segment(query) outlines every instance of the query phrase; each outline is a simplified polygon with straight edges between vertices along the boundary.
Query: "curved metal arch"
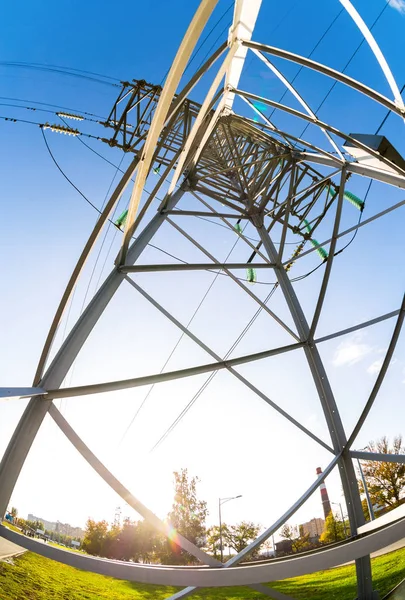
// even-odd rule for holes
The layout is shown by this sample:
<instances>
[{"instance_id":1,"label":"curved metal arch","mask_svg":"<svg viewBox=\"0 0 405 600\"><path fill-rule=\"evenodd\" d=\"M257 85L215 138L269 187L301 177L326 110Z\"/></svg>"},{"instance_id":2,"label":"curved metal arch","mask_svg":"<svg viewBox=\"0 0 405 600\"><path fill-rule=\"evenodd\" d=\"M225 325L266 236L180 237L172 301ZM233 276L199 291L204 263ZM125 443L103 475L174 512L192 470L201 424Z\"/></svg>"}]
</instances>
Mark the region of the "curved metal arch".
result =
<instances>
[{"instance_id":1,"label":"curved metal arch","mask_svg":"<svg viewBox=\"0 0 405 600\"><path fill-rule=\"evenodd\" d=\"M339 0L363 35L379 64L389 85L394 96L396 105L403 111L405 111L405 107L398 87L390 68L382 52L370 30L358 12L350 1L351 0Z\"/></svg>"},{"instance_id":2,"label":"curved metal arch","mask_svg":"<svg viewBox=\"0 0 405 600\"><path fill-rule=\"evenodd\" d=\"M344 74L323 64L294 53L275 47L251 41L246 41L242 40L241 43L246 46L290 61L321 73L350 87L381 104L404 119L405 110L396 105L397 104L375 90Z\"/></svg>"},{"instance_id":3,"label":"curved metal arch","mask_svg":"<svg viewBox=\"0 0 405 600\"><path fill-rule=\"evenodd\" d=\"M202 0L190 24L177 52L155 111L149 131L146 139L129 205L122 246L117 261L122 264L126 256L132 234L132 230L142 193L150 168L156 145L178 85L193 50L203 29L216 5L218 0Z\"/></svg>"},{"instance_id":4,"label":"curved metal arch","mask_svg":"<svg viewBox=\"0 0 405 600\"><path fill-rule=\"evenodd\" d=\"M18 431L18 433L16 430L16 434L19 433L23 438L23 434L24 430L28 435L28 443L26 439L22 445L22 451L23 453L27 451L27 445L29 449L29 439L33 439L32 433L34 429L39 427L41 421L40 414L41 413L45 414L49 407L50 407L51 411L53 412L54 407L48 402L45 400L39 400L40 403L44 405L43 406L39 411L39 406L38 402L31 402L23 418L25 425L25 430L19 426ZM310 349L312 348L308 349L308 354L311 355L311 361L308 361L310 364L311 369L314 369L318 371L318 373L313 373L314 380L318 383L318 384L317 388L321 390L320 396L322 401L322 395L321 397L322 389L324 392L325 390L325 384L327 388L327 382L322 384L320 380L321 373L320 367L322 367L322 365L316 365L316 358L315 353L316 355L316 350ZM14 462L11 468L15 467L15 457L10 456L9 452L6 457L6 461L3 461L2 466L2 468L5 464L5 470L7 473L7 468L9 473L10 473L10 465L7 465L7 461L11 462L12 464L13 460L14 460ZM341 456L341 452L340 450L339 452L337 448L335 450L337 455L335 460L339 460L343 462L344 464L344 457ZM285 295L290 297L290 301L291 299L291 290L287 289L287 285L285 283L284 287L284 291L283 289ZM352 491L346 489L345 491L346 495L349 499L349 503L353 495ZM85 331L77 332L79 331L75 330L75 335L76 333L79 339L79 346L80 348L80 336L81 336L85 335ZM309 338L311 338L311 331L310 329L308 336L308 339L305 339L305 342L310 344L308 345L311 346L311 341ZM321 127L325 125L326 125L319 121L315 118L314 123L315 124ZM235 91L238 91L231 87L227 92L230 92L229 96L232 96ZM336 134L339 135L345 139L350 139L350 136L346 136L340 132ZM363 147L363 149L365 149L371 154L370 149L363 145L355 144L360 147L364 146ZM335 244L337 237L339 237L335 231L332 237L333 238ZM300 309L299 305L297 309L297 307L295 307L295 311L297 315L299 319L299 313ZM343 465L346 472L343 476L343 478L348 475L348 470L347 466ZM328 130L333 132L331 133L336 133L337 130L328 126ZM10 483L9 479L6 478L6 482L9 490L10 487ZM270 247L272 253L274 249L271 249L271 245L270 245L268 239L267 242L267 246ZM61 360L61 363L65 365L67 364L67 358L65 361ZM213 585L228 585L225 583L216 583ZM300 333L300 335L303 339L307 337L305 331L302 337ZM243 0L238 0L240 7L243 3ZM372 94L379 94L373 90L372 90L371 89ZM365 554L367 549L369 551L369 547L367 546L366 550L362 550ZM301 116L301 113L297 112L296 116ZM399 111L393 111L396 112L402 115L402 111L398 112ZM32 421L28 424L29 418L32 418ZM391 168L394 166L390 163L388 163ZM64 346L64 350L66 353L66 350L67 346ZM206 6L209 2L203 2ZM378 154L377 156L381 161L381 158ZM288 576L291 576L291 572L290 570ZM53 362L50 368L51 369L53 368L52 367L54 363ZM357 83L357 85L362 86L362 84ZM139 177L139 173L138 172L137 182ZM106 296L108 297L109 292L107 292ZM14 443L16 438L13 436ZM236 43L235 39L232 43ZM0 501L0 509L1 507L1 499ZM302 118L306 118L303 115L302 116ZM78 340L76 340L76 346L78 341ZM0 497L2 495L1 491L0 493ZM3 499L4 497L4 492L2 497ZM258 540L256 540L256 545L258 542ZM219 576L223 578L222 574ZM370 94L365 94L368 95L371 97ZM67 351L67 354L69 354L69 351ZM84 326L84 330L87 328L85 327ZM347 553L345 557L346 558L347 557ZM86 339L86 336L83 338ZM324 378L322 377L321 377L322 380ZM157 130L159 129L157 126ZM140 194L139 190L138 188L138 191ZM135 206L135 210L136 212L136 208ZM7 491L6 489L6 493L7 495ZM349 169L348 165L347 168ZM46 379L46 375L45 378L43 379ZM365 88L365 86L362 87ZM98 300L100 300L99 297ZM177 571L180 572L180 570ZM221 108L222 110L222 105ZM127 224L128 226L128 221ZM128 242L129 244L129 239ZM327 280L326 283L327 285ZM313 329L315 328L310 328ZM35 432L34 435L35 437ZM316 567L319 568L321 567Z\"/></svg>"},{"instance_id":5,"label":"curved metal arch","mask_svg":"<svg viewBox=\"0 0 405 600\"><path fill-rule=\"evenodd\" d=\"M0 535L5 538L33 552L79 569L130 581L159 585L190 586L194 589L186 589L190 594L195 588L214 587L244 586L291 578L335 567L395 543L405 535L405 518L396 523L388 525L379 530L368 533L357 539L321 551L317 553L307 554L265 564L251 565L229 568L163 567L107 560L67 551L45 544L41 544L35 540L21 535L0 525ZM171 598L184 597L181 592Z\"/></svg>"}]
</instances>

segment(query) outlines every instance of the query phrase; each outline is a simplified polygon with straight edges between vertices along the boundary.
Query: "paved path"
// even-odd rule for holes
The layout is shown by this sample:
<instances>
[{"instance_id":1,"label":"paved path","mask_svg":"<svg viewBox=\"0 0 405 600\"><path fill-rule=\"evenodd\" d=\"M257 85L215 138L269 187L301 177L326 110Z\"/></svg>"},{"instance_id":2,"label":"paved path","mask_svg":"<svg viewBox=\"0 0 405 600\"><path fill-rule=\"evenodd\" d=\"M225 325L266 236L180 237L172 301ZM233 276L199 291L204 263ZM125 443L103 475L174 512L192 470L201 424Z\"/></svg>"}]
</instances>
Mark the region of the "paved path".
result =
<instances>
[{"instance_id":1,"label":"paved path","mask_svg":"<svg viewBox=\"0 0 405 600\"><path fill-rule=\"evenodd\" d=\"M17 545L1 537L0 538L0 560L8 556L24 551L24 549Z\"/></svg>"},{"instance_id":2,"label":"paved path","mask_svg":"<svg viewBox=\"0 0 405 600\"><path fill-rule=\"evenodd\" d=\"M374 557L382 555L393 551L401 548L405 546L405 538L404 538L387 547L381 549L371 554L372 557Z\"/></svg>"}]
</instances>

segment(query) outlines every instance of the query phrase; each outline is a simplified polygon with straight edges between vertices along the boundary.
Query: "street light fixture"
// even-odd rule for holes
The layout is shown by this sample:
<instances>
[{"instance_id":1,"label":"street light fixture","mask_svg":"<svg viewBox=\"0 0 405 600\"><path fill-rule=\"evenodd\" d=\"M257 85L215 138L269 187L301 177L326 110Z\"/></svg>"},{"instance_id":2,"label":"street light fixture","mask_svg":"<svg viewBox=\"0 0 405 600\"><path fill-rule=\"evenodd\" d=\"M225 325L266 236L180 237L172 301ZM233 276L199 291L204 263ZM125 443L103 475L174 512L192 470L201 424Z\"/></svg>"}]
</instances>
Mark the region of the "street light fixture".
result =
<instances>
[{"instance_id":1,"label":"street light fixture","mask_svg":"<svg viewBox=\"0 0 405 600\"><path fill-rule=\"evenodd\" d=\"M221 505L225 503L232 500L237 499L242 497L242 495L236 495L238 496L223 498L219 498L218 502L219 514L219 523L220 545L220 556L221 564L223 561L223 551L222 530L222 524Z\"/></svg>"},{"instance_id":2,"label":"street light fixture","mask_svg":"<svg viewBox=\"0 0 405 600\"><path fill-rule=\"evenodd\" d=\"M348 537L347 535L347 531L345 522L343 514L342 506L341 503L331 502L331 504L336 505L340 507L340 511L343 525L344 529L344 534L346 539Z\"/></svg>"}]
</instances>

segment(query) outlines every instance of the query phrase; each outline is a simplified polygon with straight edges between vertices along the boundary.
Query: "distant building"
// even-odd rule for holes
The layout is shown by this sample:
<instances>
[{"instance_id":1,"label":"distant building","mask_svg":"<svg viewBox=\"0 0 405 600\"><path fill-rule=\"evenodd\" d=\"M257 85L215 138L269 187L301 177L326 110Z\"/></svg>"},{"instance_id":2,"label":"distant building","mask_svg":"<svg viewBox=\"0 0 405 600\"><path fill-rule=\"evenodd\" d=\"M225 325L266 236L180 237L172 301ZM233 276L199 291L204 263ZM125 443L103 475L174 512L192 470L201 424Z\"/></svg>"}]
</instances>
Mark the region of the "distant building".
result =
<instances>
[{"instance_id":1,"label":"distant building","mask_svg":"<svg viewBox=\"0 0 405 600\"><path fill-rule=\"evenodd\" d=\"M325 523L324 519L318 518L314 518L309 521L300 525L300 530L302 529L303 535L309 535L310 538L318 538L323 533L324 529Z\"/></svg>"},{"instance_id":2,"label":"distant building","mask_svg":"<svg viewBox=\"0 0 405 600\"><path fill-rule=\"evenodd\" d=\"M275 544L275 554L277 557L285 554L289 554L292 553L292 541L288 539L284 539L277 542Z\"/></svg>"},{"instance_id":3,"label":"distant building","mask_svg":"<svg viewBox=\"0 0 405 600\"><path fill-rule=\"evenodd\" d=\"M52 531L65 535L78 538L84 538L84 530L79 527L73 527L69 524L65 523L65 524L58 521L56 522L51 522L39 517L35 516L32 514L28 514L27 520L35 522L38 521L43 522L45 530Z\"/></svg>"}]
</instances>

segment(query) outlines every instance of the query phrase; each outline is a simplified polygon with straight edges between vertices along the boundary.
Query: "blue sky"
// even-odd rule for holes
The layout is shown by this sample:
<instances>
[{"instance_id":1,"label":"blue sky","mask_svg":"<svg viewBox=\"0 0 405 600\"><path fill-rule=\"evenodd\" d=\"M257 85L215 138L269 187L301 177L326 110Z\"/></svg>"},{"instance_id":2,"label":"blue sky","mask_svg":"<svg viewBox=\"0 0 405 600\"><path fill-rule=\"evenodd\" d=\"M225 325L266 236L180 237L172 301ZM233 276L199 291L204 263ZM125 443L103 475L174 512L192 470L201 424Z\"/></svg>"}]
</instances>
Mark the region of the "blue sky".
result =
<instances>
[{"instance_id":1,"label":"blue sky","mask_svg":"<svg viewBox=\"0 0 405 600\"><path fill-rule=\"evenodd\" d=\"M215 522L217 497L243 493L243 498L226 506L225 520L251 519L268 526L312 483L317 465L326 466L330 456L302 435L232 377L220 372L172 435L151 455L149 450L206 378L202 376L156 386L123 444L118 442L145 395L145 388L63 401L61 411L98 456L151 508L163 517L171 506L173 470L185 467L202 478L201 495L210 503L210 522ZM72 269L96 219L96 214L58 173L47 152L38 127L1 121L0 195L3 209L0 256L4 285L1 303L1 385L30 385L49 324ZM18 61L78 68L122 79L142 78L158 84L168 69L198 2L123 2L116 13L107 2L5 5L0 48L3 63ZM399 307L404 289L402 209L361 229L349 249L336 258L318 332L321 336ZM128 286L122 286L88 340L65 384L74 385L159 372L180 334ZM83 526L87 516L112 519L115 507L123 504L89 468L47 418L29 456L12 499L24 516L29 512ZM322 344L320 349L347 431L354 425L371 389L394 323L387 321L371 329ZM106 117L119 88L59 74L0 64L1 97L61 105ZM238 370L314 432L328 441L321 409L301 350L242 367ZM284 2L264 0L254 39L307 55L341 8L340 2ZM191 329L220 354L226 351L257 309L257 305L224 277L219 277ZM47 133L47 139L63 169L97 206L101 206L116 171L74 139ZM141 274L135 280L186 324L214 277L211 273L186 274ZM358 444L363 447L371 438L403 432L403 403L405 356L402 336L390 371ZM318 115L347 131L375 132L386 110L338 85ZM387 7L373 31L401 88L405 81L402 3L396 0L396 8ZM362 37L346 14L341 15L312 58L341 70ZM109 273L120 239L110 230L97 262L98 245L74 296L66 332L79 315L90 280L87 302L96 289L97 280ZM263 313L233 355L239 355L281 345L291 339ZM278 100L284 89L256 58L248 57L249 71L242 76L241 88ZM189 230L220 259L224 259L235 241L234 233L202 222L188 224ZM346 72L389 96L390 91L365 43ZM191 262L203 257L166 224L156 237L156 244ZM20 400L0 404L0 456L27 402ZM303 72L295 84L315 110L330 86L330 80ZM403 199L403 192L374 183L367 202L365 218ZM207 354L184 339L167 368L176 369L207 361ZM314 308L323 270L295 285L297 294L309 315ZM39 121L57 119L54 115L0 105L0 115ZM405 155L401 119L391 115L382 132ZM370 26L385 4L384 0L354 3ZM296 516L296 522L323 515L317 493ZM90 140L91 146L116 165L122 159L120 151ZM294 276L307 272L319 261L313 253L294 266ZM221 21L194 61L195 68L225 25L227 17ZM275 113L276 122L299 135L303 124ZM357 209L347 203L342 218L344 228L357 223ZM327 481L332 501L341 501L340 483L334 474ZM349 188L362 198L369 183L365 179L352 177ZM270 307L290 322L283 299L276 293ZM142 262L166 261L158 251L148 248ZM280 60L273 61L292 79L298 68ZM220 0L210 23L214 24L231 3ZM86 122L83 131L105 136L102 127ZM246 253L239 243L231 260L246 260ZM257 284L253 291L263 299L270 286ZM308 138L325 146L320 133L309 129ZM193 97L199 101L209 78L197 88ZM57 341L61 342L66 327L63 320ZM323 231L328 232L331 221L326 218ZM234 108L248 114L240 102ZM183 206L194 206L187 196Z\"/></svg>"}]
</instances>

